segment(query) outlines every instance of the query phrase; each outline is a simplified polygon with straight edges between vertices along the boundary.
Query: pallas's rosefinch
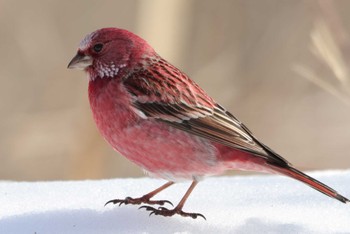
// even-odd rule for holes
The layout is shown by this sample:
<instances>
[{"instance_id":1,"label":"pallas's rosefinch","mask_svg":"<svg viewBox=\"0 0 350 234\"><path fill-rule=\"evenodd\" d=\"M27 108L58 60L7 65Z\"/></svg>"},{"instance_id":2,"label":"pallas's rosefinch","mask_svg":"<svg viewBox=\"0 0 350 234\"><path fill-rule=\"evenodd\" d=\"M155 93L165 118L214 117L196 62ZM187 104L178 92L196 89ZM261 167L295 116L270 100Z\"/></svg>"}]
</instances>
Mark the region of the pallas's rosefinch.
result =
<instances>
[{"instance_id":1,"label":"pallas's rosefinch","mask_svg":"<svg viewBox=\"0 0 350 234\"><path fill-rule=\"evenodd\" d=\"M76 68L85 70L88 74L89 82L88 93L93 116L99 130L108 143L117 151L152 175L170 181L159 188L139 198L133 198L117 199L106 202L117 204L138 204L163 205L170 201L164 200L150 200L153 196L178 181L185 180L191 180L192 184L178 205L172 209L162 207L142 206L153 214L167 216L177 214L194 218L204 215L197 213L187 213L182 210L186 200L200 179L206 176L219 174L227 170L247 170L282 174L298 180L327 195L347 204L349 200L324 184L294 168L289 162L257 139L248 128L223 107L217 103L191 79L187 75L158 55L147 42L131 32L116 28L103 28L88 35L81 41L77 54L69 63L68 68Z\"/></svg>"}]
</instances>

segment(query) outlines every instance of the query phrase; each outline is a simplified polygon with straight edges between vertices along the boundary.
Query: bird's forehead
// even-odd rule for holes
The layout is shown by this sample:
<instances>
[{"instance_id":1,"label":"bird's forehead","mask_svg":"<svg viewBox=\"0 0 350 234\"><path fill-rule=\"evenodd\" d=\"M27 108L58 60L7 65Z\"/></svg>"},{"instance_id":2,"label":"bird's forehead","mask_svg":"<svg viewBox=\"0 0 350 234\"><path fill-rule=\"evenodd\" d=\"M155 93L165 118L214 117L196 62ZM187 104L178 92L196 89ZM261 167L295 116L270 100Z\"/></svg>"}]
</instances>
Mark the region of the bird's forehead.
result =
<instances>
[{"instance_id":1,"label":"bird's forehead","mask_svg":"<svg viewBox=\"0 0 350 234\"><path fill-rule=\"evenodd\" d=\"M79 47L80 50L84 50L88 48L90 45L93 39L97 36L97 32L95 32L97 31L93 32L85 36L85 38L80 42Z\"/></svg>"}]
</instances>

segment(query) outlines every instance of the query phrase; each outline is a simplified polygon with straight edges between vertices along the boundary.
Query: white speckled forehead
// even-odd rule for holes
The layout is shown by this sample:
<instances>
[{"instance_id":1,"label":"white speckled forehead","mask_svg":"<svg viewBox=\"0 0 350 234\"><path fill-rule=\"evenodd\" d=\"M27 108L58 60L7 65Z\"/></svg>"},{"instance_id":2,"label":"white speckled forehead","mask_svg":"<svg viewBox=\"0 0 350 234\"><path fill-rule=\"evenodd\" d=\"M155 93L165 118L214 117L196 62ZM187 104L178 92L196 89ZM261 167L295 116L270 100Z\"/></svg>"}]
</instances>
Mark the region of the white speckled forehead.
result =
<instances>
[{"instance_id":1,"label":"white speckled forehead","mask_svg":"<svg viewBox=\"0 0 350 234\"><path fill-rule=\"evenodd\" d=\"M96 31L89 34L80 42L79 47L80 50L84 50L88 48L91 43L92 39L97 36L97 32Z\"/></svg>"}]
</instances>

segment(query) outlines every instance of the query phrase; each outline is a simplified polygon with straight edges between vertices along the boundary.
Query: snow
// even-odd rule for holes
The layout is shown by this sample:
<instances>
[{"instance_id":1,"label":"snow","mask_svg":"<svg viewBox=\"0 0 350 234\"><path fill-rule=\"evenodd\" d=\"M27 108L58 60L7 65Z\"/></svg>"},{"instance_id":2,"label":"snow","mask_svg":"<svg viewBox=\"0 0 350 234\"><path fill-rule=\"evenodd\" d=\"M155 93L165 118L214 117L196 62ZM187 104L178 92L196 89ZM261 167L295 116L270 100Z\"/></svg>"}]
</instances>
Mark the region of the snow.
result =
<instances>
[{"instance_id":1,"label":"snow","mask_svg":"<svg viewBox=\"0 0 350 234\"><path fill-rule=\"evenodd\" d=\"M207 220L200 218L194 219L177 216L170 217L150 216L147 210L138 210L138 206L128 205L118 206L111 204L104 207L105 202L111 199L140 196L162 185L166 181L147 178L133 179L117 179L93 181L23 182L0 181L0 233L82 233L86 234L91 233L350 233L350 204L344 204L328 197L300 183L286 177L267 175L254 176L212 177L200 182L191 195L183 211L203 213ZM350 198L350 170L345 171L327 171L308 173L312 176L332 187L346 197ZM157 195L155 199L168 199L176 205L191 183L178 183Z\"/></svg>"}]
</instances>

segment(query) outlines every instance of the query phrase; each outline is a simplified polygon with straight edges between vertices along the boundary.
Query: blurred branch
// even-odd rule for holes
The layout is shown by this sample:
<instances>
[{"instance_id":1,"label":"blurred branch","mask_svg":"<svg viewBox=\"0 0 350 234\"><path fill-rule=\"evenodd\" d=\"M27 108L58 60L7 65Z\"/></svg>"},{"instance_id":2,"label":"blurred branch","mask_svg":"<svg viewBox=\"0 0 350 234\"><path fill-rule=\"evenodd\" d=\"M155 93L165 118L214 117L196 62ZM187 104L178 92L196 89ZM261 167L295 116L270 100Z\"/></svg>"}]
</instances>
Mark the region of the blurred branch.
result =
<instances>
[{"instance_id":1,"label":"blurred branch","mask_svg":"<svg viewBox=\"0 0 350 234\"><path fill-rule=\"evenodd\" d=\"M341 94L341 93L337 87L331 84L316 74L313 70L301 65L293 65L293 70L300 75L324 90L337 98L345 104L350 106L350 99Z\"/></svg>"},{"instance_id":2,"label":"blurred branch","mask_svg":"<svg viewBox=\"0 0 350 234\"><path fill-rule=\"evenodd\" d=\"M188 20L191 15L191 1L183 0L170 0L166 1L160 0L155 0L151 1L138 1L137 28L137 33L147 40L152 45L155 47L157 52L176 64L181 62L181 50L184 46L189 24ZM158 31L154 33L154 29L158 29ZM165 20L159 20L161 19L167 19Z\"/></svg>"},{"instance_id":3,"label":"blurred branch","mask_svg":"<svg viewBox=\"0 0 350 234\"><path fill-rule=\"evenodd\" d=\"M333 95L346 104L350 105L350 89L349 72L347 65L350 60L347 51L349 51L350 45L348 34L344 28L342 22L332 1L324 0L319 0L318 3L319 3L321 16L315 21L314 26L310 33L311 41L311 45L310 49L320 66L318 67L309 67L301 65L294 65L293 70L301 76L307 79L326 91ZM326 70L330 71L333 75L330 77L325 75Z\"/></svg>"}]
</instances>

